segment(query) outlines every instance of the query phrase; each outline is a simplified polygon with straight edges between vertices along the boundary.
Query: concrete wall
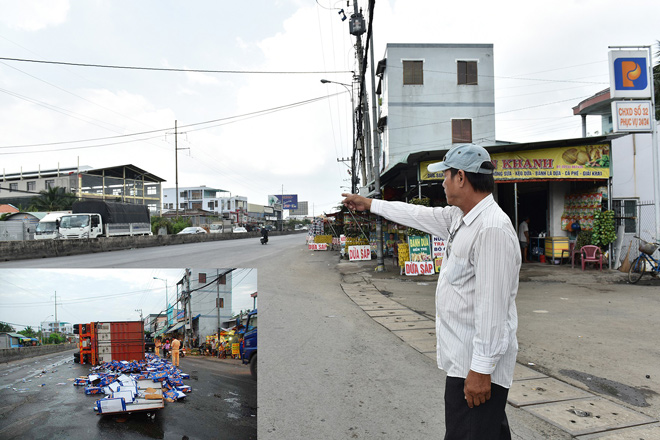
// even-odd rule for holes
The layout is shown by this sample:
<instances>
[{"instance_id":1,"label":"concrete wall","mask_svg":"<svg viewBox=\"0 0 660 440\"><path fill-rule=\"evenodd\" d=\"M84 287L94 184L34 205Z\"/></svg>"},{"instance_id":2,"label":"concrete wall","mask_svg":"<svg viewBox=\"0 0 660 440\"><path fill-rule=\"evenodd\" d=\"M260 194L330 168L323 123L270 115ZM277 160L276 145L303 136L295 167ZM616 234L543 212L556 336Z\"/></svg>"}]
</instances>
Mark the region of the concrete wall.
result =
<instances>
[{"instance_id":1,"label":"concrete wall","mask_svg":"<svg viewBox=\"0 0 660 440\"><path fill-rule=\"evenodd\" d=\"M45 240L0 242L0 260L5 261L75 255L121 250L135 248L143 248L191 243L260 237L260 233L253 232L249 233L200 234L153 236L104 237L85 240ZM271 231L268 236L296 234L301 231L281 232Z\"/></svg>"},{"instance_id":2,"label":"concrete wall","mask_svg":"<svg viewBox=\"0 0 660 440\"><path fill-rule=\"evenodd\" d=\"M23 359L48 354L57 353L77 348L77 343L64 343L66 344L47 345L28 347L23 347L7 349L0 349L0 363L5 363L11 361Z\"/></svg>"}]
</instances>

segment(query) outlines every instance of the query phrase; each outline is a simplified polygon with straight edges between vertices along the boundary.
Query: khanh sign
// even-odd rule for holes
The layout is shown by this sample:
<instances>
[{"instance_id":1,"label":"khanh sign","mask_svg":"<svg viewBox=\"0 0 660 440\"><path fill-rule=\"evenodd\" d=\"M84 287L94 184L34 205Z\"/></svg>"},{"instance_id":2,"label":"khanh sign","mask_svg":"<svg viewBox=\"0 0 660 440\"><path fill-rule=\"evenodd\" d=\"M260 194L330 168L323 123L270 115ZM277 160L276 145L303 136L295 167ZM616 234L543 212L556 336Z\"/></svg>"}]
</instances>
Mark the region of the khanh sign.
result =
<instances>
[{"instance_id":1,"label":"khanh sign","mask_svg":"<svg viewBox=\"0 0 660 440\"><path fill-rule=\"evenodd\" d=\"M495 182L509 181L569 179L606 179L610 177L610 144L595 144L593 145L582 145L571 147L521 151L491 154L491 159L495 169L493 173ZM427 166L438 161L420 162L420 174L422 180L440 180L444 179L443 173L428 173Z\"/></svg>"},{"instance_id":2,"label":"khanh sign","mask_svg":"<svg viewBox=\"0 0 660 440\"><path fill-rule=\"evenodd\" d=\"M354 246L349 246L348 248L349 260L352 261L371 260L371 247L368 245L358 245Z\"/></svg>"},{"instance_id":3,"label":"khanh sign","mask_svg":"<svg viewBox=\"0 0 660 440\"><path fill-rule=\"evenodd\" d=\"M651 120L650 115L652 114L651 107L652 109L651 101L614 101L612 104L612 111L614 127L614 132L651 132Z\"/></svg>"},{"instance_id":4,"label":"khanh sign","mask_svg":"<svg viewBox=\"0 0 660 440\"><path fill-rule=\"evenodd\" d=\"M431 261L427 261L425 262L405 262L405 275L409 276L426 275L431 275L435 273L434 263Z\"/></svg>"},{"instance_id":5,"label":"khanh sign","mask_svg":"<svg viewBox=\"0 0 660 440\"><path fill-rule=\"evenodd\" d=\"M317 250L323 250L323 251L327 250L327 243L311 243L309 244L308 245L308 249L316 251Z\"/></svg>"}]
</instances>

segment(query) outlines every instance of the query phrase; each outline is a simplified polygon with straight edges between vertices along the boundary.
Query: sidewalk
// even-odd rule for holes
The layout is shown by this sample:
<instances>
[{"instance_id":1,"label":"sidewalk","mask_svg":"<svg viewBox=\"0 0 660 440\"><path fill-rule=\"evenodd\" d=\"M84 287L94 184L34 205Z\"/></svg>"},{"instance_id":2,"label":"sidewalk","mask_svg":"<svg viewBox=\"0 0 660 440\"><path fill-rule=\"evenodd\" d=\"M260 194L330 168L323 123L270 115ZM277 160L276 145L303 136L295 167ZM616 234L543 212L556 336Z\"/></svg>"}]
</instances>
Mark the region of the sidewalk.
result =
<instances>
[{"instance_id":1,"label":"sidewalk","mask_svg":"<svg viewBox=\"0 0 660 440\"><path fill-rule=\"evenodd\" d=\"M658 372L657 336L660 332L660 288L660 281L647 276L637 285L627 285L627 274L618 271L572 268L568 265L529 263L521 268L517 303L519 319L518 339L520 347L513 385L509 394L509 404L558 428L573 438L588 439L660 438L660 378ZM373 319L422 354L435 360L435 291L438 275L411 277L401 276L390 259L385 259L386 272L375 272L376 261L358 262L339 261L337 268L342 276L344 292Z\"/></svg>"}]
</instances>

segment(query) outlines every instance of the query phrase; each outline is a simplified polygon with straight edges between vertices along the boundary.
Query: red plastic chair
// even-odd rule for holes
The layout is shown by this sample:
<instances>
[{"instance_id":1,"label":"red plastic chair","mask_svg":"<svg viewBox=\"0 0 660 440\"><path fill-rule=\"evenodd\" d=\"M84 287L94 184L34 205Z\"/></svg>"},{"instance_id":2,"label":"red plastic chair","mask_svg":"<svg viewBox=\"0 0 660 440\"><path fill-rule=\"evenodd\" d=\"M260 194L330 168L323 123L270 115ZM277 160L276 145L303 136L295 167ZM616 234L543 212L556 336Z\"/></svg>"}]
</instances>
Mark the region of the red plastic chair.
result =
<instances>
[{"instance_id":1,"label":"red plastic chair","mask_svg":"<svg viewBox=\"0 0 660 440\"><path fill-rule=\"evenodd\" d=\"M586 245L582 247L581 252L582 270L584 271L586 263L599 263L601 272L602 270L602 252L598 246L590 245Z\"/></svg>"}]
</instances>

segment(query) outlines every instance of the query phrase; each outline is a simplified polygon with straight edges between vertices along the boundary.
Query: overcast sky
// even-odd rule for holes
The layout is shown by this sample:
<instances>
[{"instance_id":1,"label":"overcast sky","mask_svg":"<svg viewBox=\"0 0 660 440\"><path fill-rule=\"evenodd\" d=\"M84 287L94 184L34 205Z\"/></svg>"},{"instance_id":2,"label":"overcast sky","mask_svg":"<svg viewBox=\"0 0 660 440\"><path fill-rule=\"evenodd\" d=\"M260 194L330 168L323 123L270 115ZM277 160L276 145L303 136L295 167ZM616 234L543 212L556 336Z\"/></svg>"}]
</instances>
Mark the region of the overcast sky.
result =
<instances>
[{"instance_id":1,"label":"overcast sky","mask_svg":"<svg viewBox=\"0 0 660 440\"><path fill-rule=\"evenodd\" d=\"M59 322L80 323L102 321L135 321L140 319L140 308L143 315L158 314L165 309L166 298L165 281L167 279L169 303L173 304L176 292L176 283L183 277L184 269L0 269L0 279L2 283L0 290L0 321L12 324L17 331L28 325L35 329L44 321L55 321L55 295L57 294L57 317ZM237 269L232 274L232 313L253 308L253 299L249 296L257 290L257 269Z\"/></svg>"},{"instance_id":2,"label":"overcast sky","mask_svg":"<svg viewBox=\"0 0 660 440\"><path fill-rule=\"evenodd\" d=\"M342 86L320 84L322 78L349 83L356 66L348 21L340 21L339 8L350 10L342 0L261 0L225 2L211 1L129 0L0 0L0 57L123 66L235 71L240 73L169 72L68 66L0 60L0 170L7 173L83 165L97 168L131 163L165 179L164 187L175 187L175 150L174 121L178 120L178 186L208 185L248 197L250 203L267 204L267 194L298 194L317 214L339 204L342 185L349 186L347 166L336 159L351 156L350 96ZM383 58L385 43L494 43L497 139L511 141L549 140L581 136L580 116L572 116L572 106L608 86L607 54L609 45L653 45L658 38L659 1L561 0L553 2L497 1L378 0L374 16L375 60ZM589 124L590 134L600 129L598 117ZM367 0L358 4L367 9Z\"/></svg>"}]
</instances>

